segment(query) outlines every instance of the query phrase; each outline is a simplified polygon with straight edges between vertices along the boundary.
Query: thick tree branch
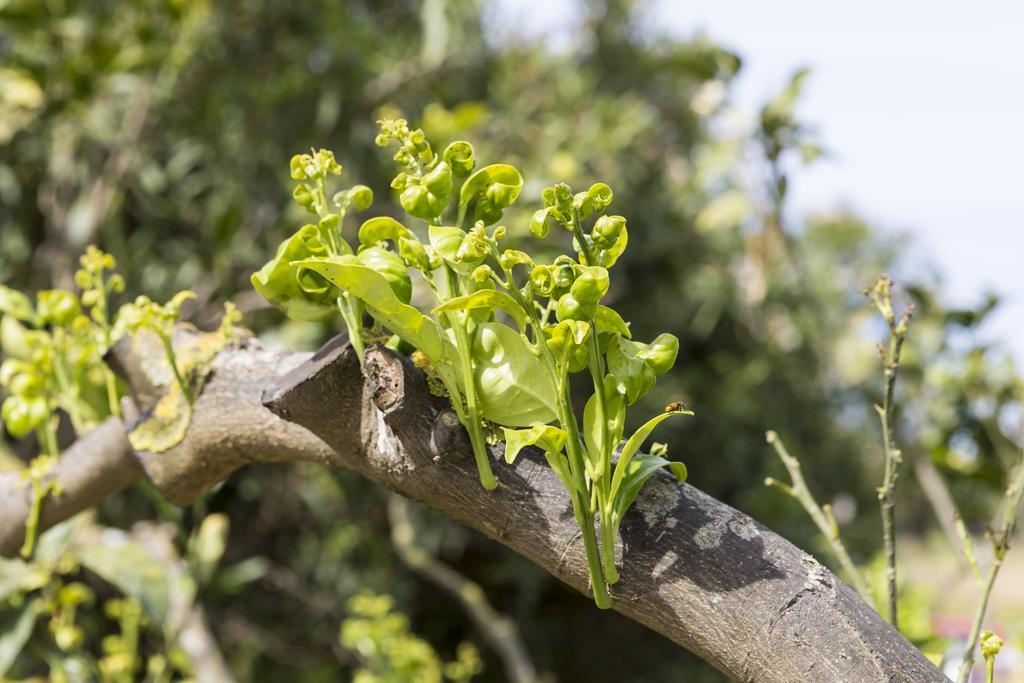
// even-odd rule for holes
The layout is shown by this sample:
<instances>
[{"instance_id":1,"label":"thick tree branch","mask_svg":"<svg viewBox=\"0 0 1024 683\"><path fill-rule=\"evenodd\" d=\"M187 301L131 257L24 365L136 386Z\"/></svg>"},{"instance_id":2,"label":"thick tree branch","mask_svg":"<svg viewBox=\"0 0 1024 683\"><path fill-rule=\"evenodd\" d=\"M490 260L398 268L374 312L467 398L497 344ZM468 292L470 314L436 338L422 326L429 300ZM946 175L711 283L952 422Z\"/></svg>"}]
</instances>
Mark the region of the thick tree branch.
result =
<instances>
[{"instance_id":1,"label":"thick tree branch","mask_svg":"<svg viewBox=\"0 0 1024 683\"><path fill-rule=\"evenodd\" d=\"M429 394L420 371L380 346L368 350L365 382L353 352L337 341L313 356L291 352L271 353L254 347L224 351L216 360L213 375L196 405L194 420L183 442L167 453L138 455L146 474L175 503L189 502L246 462L303 459L357 472L385 487L433 507L517 551L581 592L588 592L588 572L577 527L564 489L539 452L522 452L514 466L495 466L502 484L492 493L480 488L468 440L444 401ZM620 553L622 578L615 588L615 609L706 659L734 679L748 681L945 681L941 673L852 591L815 560L748 517L688 485L678 486L669 477L652 478L623 523ZM102 456L83 448L70 450L64 457L88 462ZM127 374L131 385L143 382L144 368ZM10 531L0 527L0 546L8 549ZM4 514L5 527L25 521Z\"/></svg>"}]
</instances>

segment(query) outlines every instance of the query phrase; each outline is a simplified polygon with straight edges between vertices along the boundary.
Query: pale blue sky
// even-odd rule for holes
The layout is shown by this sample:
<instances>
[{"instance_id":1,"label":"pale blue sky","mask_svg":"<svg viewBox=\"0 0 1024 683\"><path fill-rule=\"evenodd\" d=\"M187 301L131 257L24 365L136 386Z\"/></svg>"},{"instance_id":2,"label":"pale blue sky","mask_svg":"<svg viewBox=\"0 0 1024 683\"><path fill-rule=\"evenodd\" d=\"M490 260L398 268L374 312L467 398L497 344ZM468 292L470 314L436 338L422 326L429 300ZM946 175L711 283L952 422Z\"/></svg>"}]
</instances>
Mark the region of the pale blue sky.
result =
<instances>
[{"instance_id":1,"label":"pale blue sky","mask_svg":"<svg viewBox=\"0 0 1024 683\"><path fill-rule=\"evenodd\" d=\"M990 288L1004 295L1004 308L987 333L1002 340L1024 361L1024 177L1024 7L1008 0L976 0L972 3L865 0L855 3L825 3L806 0L775 0L771 3L736 0L658 1L637 4L644 8L644 27L685 37L701 31L744 56L744 68L736 89L739 105L752 109L779 88L795 67L806 65L813 69L800 110L806 120L815 123L832 158L800 173L794 183L793 208L800 213L848 203L882 229L911 232L922 256L940 266L948 301L974 303ZM580 13L574 0L495 0L497 24L533 35L549 35L558 41Z\"/></svg>"}]
</instances>

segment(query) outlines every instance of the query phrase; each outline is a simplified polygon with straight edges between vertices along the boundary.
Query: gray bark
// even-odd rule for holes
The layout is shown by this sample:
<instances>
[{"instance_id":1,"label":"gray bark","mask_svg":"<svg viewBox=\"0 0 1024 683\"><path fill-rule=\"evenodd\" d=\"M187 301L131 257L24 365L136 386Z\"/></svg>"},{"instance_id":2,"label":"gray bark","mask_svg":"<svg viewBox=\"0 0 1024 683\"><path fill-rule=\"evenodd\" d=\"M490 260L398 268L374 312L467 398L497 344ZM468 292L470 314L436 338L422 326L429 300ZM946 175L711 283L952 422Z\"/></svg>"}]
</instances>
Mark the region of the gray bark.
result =
<instances>
[{"instance_id":1,"label":"gray bark","mask_svg":"<svg viewBox=\"0 0 1024 683\"><path fill-rule=\"evenodd\" d=\"M183 505L203 493L240 466L251 462L305 460L356 472L391 490L426 504L510 547L579 591L589 593L587 564L567 494L538 451L523 452L513 466L494 463L501 485L489 493L480 487L467 438L445 401L429 395L420 371L380 346L368 350L365 381L351 348L336 341L313 356L292 352L270 353L251 346L219 354L209 383L196 403L194 419L183 442L165 454L137 454L145 474L174 502ZM652 478L624 521L620 548L621 579L613 588L615 609L697 654L733 679L745 681L943 681L948 680L867 604L814 559L751 518L691 487L665 476ZM20 543L16 508L1 508L0 549L8 553ZM62 514L94 504L96 498L66 485ZM88 462L90 435L64 455ZM144 363L125 373L129 384L145 386ZM10 496L0 487L0 502ZM500 460L500 447L491 455Z\"/></svg>"}]
</instances>

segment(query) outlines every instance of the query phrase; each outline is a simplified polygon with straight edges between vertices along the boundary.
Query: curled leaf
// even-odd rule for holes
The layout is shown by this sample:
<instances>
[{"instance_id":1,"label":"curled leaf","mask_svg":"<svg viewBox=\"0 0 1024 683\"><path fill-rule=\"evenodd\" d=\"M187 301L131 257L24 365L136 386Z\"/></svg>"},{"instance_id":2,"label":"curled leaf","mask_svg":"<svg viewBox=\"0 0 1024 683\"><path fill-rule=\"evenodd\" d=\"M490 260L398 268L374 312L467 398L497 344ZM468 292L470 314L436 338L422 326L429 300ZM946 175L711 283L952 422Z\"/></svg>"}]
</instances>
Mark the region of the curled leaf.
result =
<instances>
[{"instance_id":1,"label":"curled leaf","mask_svg":"<svg viewBox=\"0 0 1024 683\"><path fill-rule=\"evenodd\" d=\"M473 342L473 367L481 398L481 414L487 419L502 425L525 426L553 421L557 414L557 396L548 374L541 361L524 337L513 329L501 323L490 322L479 324Z\"/></svg>"},{"instance_id":2,"label":"curled leaf","mask_svg":"<svg viewBox=\"0 0 1024 683\"><path fill-rule=\"evenodd\" d=\"M507 463L512 464L521 450L526 447L536 445L545 451L549 451L555 454L561 453L568 435L565 431L551 425L543 424L524 429L517 429L503 428L505 440L505 459Z\"/></svg>"},{"instance_id":3,"label":"curled leaf","mask_svg":"<svg viewBox=\"0 0 1024 683\"><path fill-rule=\"evenodd\" d=\"M380 247L373 246L359 250L357 257L362 263L377 272L388 282L396 296L403 303L410 303L412 291L412 283L405 263L399 255Z\"/></svg>"},{"instance_id":4,"label":"curled leaf","mask_svg":"<svg viewBox=\"0 0 1024 683\"><path fill-rule=\"evenodd\" d=\"M436 315L441 315L449 311L470 311L482 309L492 311L499 309L506 311L518 325L520 332L525 332L528 321L528 315L516 301L507 293L492 289L482 289L468 295L454 298L435 308L432 312Z\"/></svg>"},{"instance_id":5,"label":"curled leaf","mask_svg":"<svg viewBox=\"0 0 1024 683\"><path fill-rule=\"evenodd\" d=\"M403 225L392 217L384 216L378 216L367 220L359 227L358 238L361 244L369 246L378 242L390 240L396 242L401 238L408 238L415 239L415 235Z\"/></svg>"},{"instance_id":6,"label":"curled leaf","mask_svg":"<svg viewBox=\"0 0 1024 683\"><path fill-rule=\"evenodd\" d=\"M252 275L251 280L257 292L291 319L314 322L328 319L337 314L336 294L319 279L300 275L300 270L291 263L305 259L326 257L327 249L316 226L308 225L300 229L280 245L275 256L258 271Z\"/></svg>"},{"instance_id":7,"label":"curled leaf","mask_svg":"<svg viewBox=\"0 0 1024 683\"><path fill-rule=\"evenodd\" d=\"M516 201L522 188L523 179L518 170L508 164L494 164L485 167L472 174L463 185L460 191L460 213L464 213L468 206L475 200L475 220L482 220L486 226L497 222L503 216L503 210Z\"/></svg>"}]
</instances>

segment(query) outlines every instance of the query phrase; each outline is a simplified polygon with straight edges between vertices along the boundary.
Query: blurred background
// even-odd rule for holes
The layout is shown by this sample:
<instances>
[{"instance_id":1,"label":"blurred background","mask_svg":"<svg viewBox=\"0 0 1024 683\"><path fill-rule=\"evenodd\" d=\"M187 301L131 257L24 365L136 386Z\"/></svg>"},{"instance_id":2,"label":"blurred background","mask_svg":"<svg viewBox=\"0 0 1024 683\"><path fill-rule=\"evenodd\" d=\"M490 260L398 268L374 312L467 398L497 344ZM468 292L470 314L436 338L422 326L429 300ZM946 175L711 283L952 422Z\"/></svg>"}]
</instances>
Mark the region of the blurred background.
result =
<instances>
[{"instance_id":1,"label":"blurred background","mask_svg":"<svg viewBox=\"0 0 1024 683\"><path fill-rule=\"evenodd\" d=\"M216 326L224 300L234 300L266 345L316 349L338 326L291 323L253 292L248 278L305 219L290 197L289 158L312 147L335 149L346 184L365 183L376 191L375 211L395 213L390 154L373 146L377 118L402 114L439 146L459 137L472 141L482 162L512 162L526 177L522 200L504 215L511 234L524 239L542 188L562 179L577 187L605 180L630 224L631 247L617 266L610 297L642 339L669 330L682 340L679 361L635 413L641 416L681 397L698 417L665 426L670 456L687 461L691 483L751 515L827 562L826 546L797 503L762 482L786 473L763 437L774 428L801 459L809 483L821 502L831 502L854 559L873 572L878 566L881 439L873 404L881 399L880 324L861 293L884 271L897 281L898 302L917 304L899 387L897 436L904 454L897 513L906 635L937 660L954 653L968 629L977 591L950 524L955 501L986 563L984 531L998 513L1008 470L1019 458L1024 417L1018 361L1024 356L1023 287L1014 259L1024 251L1015 164L1024 152L1020 94L1007 86L1022 55L1007 7L991 1L954 12L918 3L823 9L806 1L759 7L737 2L391 0L194 2L189 0L0 0L0 282L25 291L72 284L78 256L91 242L116 255L129 290L161 300L186 287L199 294L189 318L200 327ZM572 592L522 558L424 509L397 509L384 492L355 476L302 466L265 466L241 471L191 509L171 509L143 485L103 504L92 518L52 532L39 553L49 581L82 583L100 600L81 617L82 638L70 649L57 642L54 619L15 620L20 593L0 576L0 644L17 643L8 676L71 680L108 654L110 633L124 633L125 610L99 608L122 594L141 602L148 623L137 647L146 665L118 680L170 680L191 670L147 594L200 605L223 657L238 680L363 681L440 680L379 673L446 661L449 680L509 681L505 663L457 601L405 561L390 532L404 521L430 557L481 586L495 609L515 622L532 666L550 681L719 681L722 675L660 637ZM1024 551L1011 552L986 623L1012 645L999 659L1006 680L1022 667ZM13 469L33 454L31 444L4 439L0 463ZM131 578L156 546L164 553L144 586Z\"/></svg>"}]
</instances>

